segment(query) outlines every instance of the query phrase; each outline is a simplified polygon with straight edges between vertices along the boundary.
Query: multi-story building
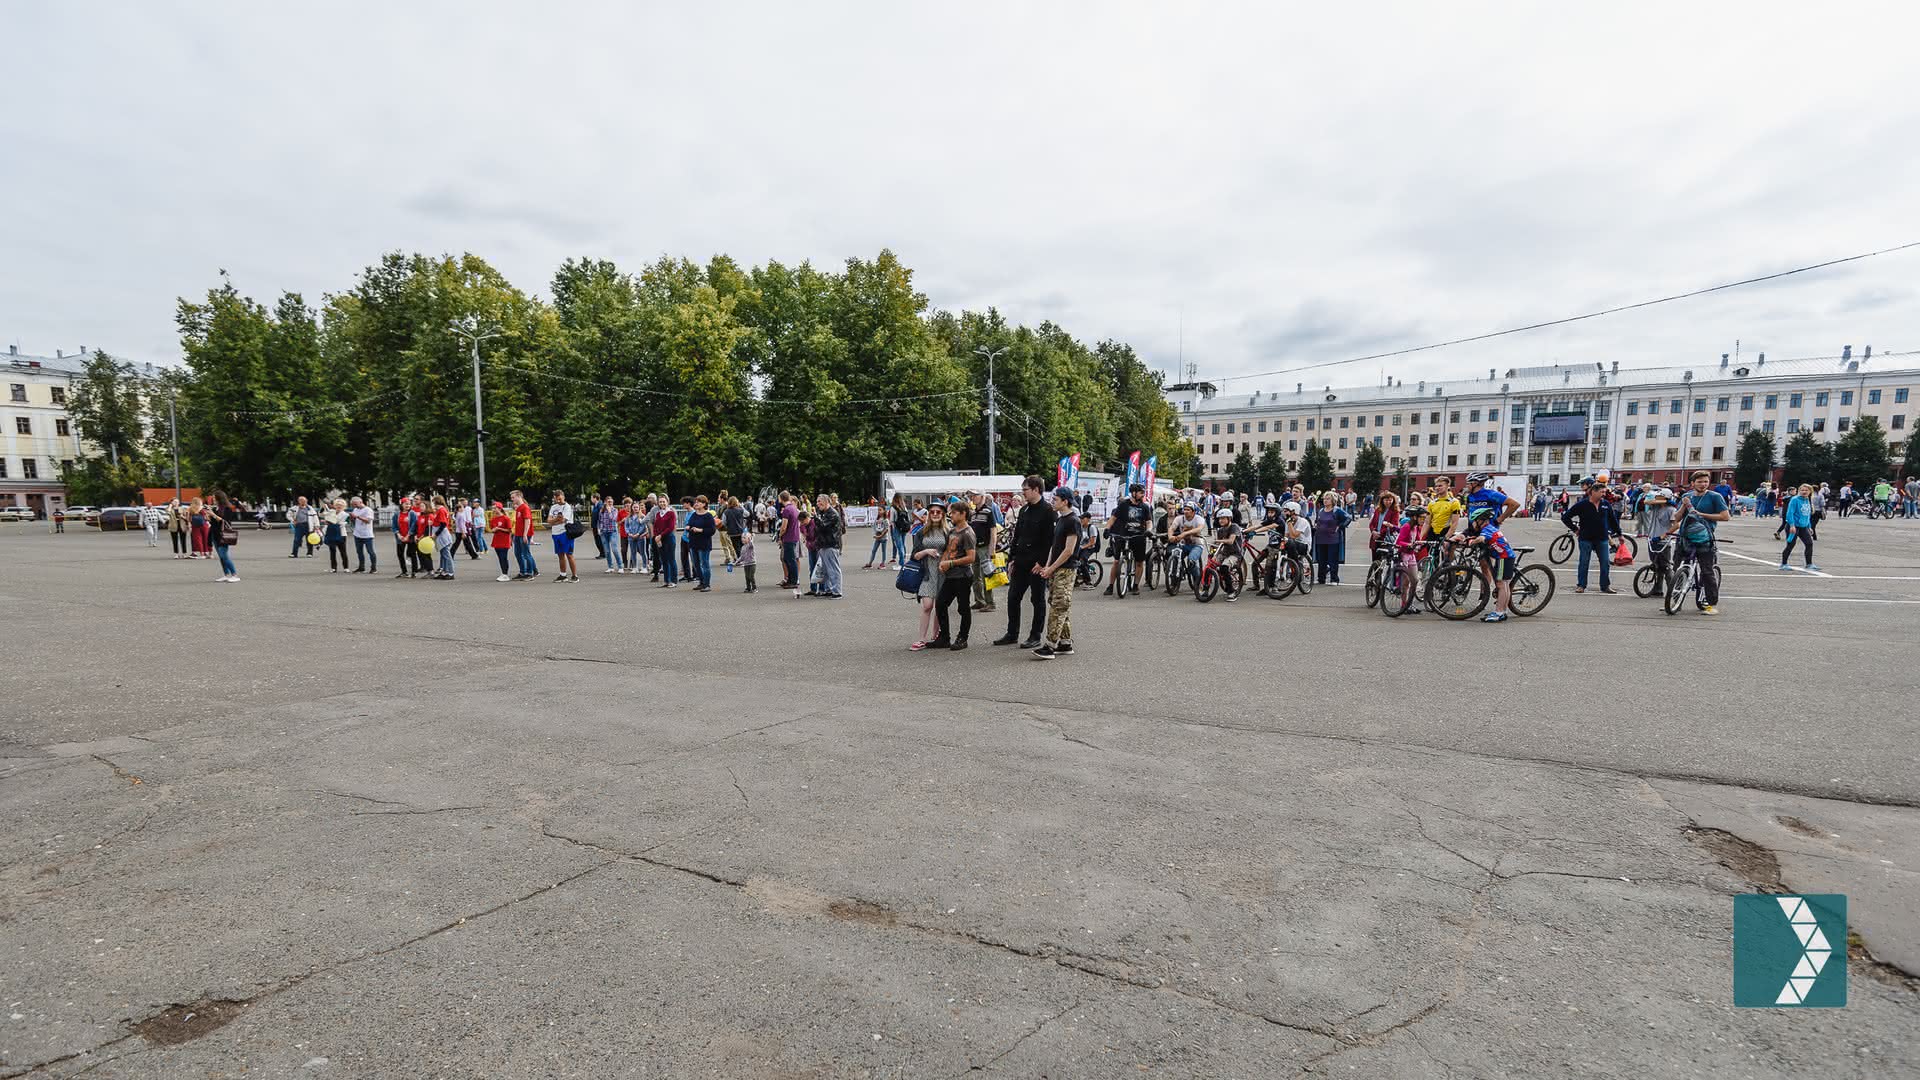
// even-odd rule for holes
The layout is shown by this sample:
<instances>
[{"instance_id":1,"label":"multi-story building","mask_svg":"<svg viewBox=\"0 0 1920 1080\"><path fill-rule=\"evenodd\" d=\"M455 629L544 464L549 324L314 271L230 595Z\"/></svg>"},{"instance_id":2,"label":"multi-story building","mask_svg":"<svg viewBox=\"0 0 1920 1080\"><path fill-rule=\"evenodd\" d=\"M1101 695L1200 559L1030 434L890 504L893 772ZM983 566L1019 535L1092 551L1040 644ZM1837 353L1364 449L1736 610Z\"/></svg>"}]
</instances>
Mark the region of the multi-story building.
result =
<instances>
[{"instance_id":1,"label":"multi-story building","mask_svg":"<svg viewBox=\"0 0 1920 1080\"><path fill-rule=\"evenodd\" d=\"M0 506L27 506L43 517L66 506L65 470L81 457L81 442L77 428L66 411L73 383L82 375L85 353L47 357L20 354L17 346L9 346L1 372L0 419Z\"/></svg>"},{"instance_id":2,"label":"multi-story building","mask_svg":"<svg viewBox=\"0 0 1920 1080\"><path fill-rule=\"evenodd\" d=\"M1281 442L1289 471L1297 470L1303 449L1317 439L1330 455L1343 488L1362 445L1380 447L1390 475L1403 466L1420 484L1443 474L1458 480L1471 471L1524 475L1537 483L1562 486L1605 468L1616 477L1678 481L1694 468L1732 469L1740 439L1755 428L1774 435L1777 450L1803 428L1828 442L1839 440L1861 416L1876 416L1897 455L1920 416L1920 368L1911 354L1873 359L1871 347L1856 358L1850 345L1838 357L1735 360L1729 356L1695 367L1621 368L1618 362L1489 370L1485 379L1449 379L1355 387L1320 386L1223 392L1205 381L1167 386L1166 397L1179 412L1182 431L1196 449L1204 481L1218 485L1242 449L1257 459L1270 443Z\"/></svg>"}]
</instances>

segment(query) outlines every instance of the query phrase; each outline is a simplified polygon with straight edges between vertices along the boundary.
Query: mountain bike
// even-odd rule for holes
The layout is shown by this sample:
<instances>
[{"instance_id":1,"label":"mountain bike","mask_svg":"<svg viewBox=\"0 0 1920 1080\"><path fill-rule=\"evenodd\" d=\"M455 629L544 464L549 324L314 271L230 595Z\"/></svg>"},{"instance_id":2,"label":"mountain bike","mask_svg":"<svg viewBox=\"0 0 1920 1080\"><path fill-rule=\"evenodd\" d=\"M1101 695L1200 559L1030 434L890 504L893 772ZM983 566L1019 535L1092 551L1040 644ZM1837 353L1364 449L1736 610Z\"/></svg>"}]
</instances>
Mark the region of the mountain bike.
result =
<instances>
[{"instance_id":1,"label":"mountain bike","mask_svg":"<svg viewBox=\"0 0 1920 1080\"><path fill-rule=\"evenodd\" d=\"M1428 577L1422 595L1428 609L1451 621L1461 621L1479 614L1487 604L1491 589L1489 577L1481 568L1475 555L1463 545L1456 552L1440 555L1438 564Z\"/></svg>"},{"instance_id":2,"label":"mountain bike","mask_svg":"<svg viewBox=\"0 0 1920 1080\"><path fill-rule=\"evenodd\" d=\"M1216 594L1224 594L1230 599L1237 599L1244 584L1244 560L1237 556L1230 556L1223 560L1219 555L1222 544L1216 540L1207 544L1201 567L1196 571L1189 565L1196 601L1203 603L1210 602Z\"/></svg>"},{"instance_id":3,"label":"mountain bike","mask_svg":"<svg viewBox=\"0 0 1920 1080\"><path fill-rule=\"evenodd\" d=\"M1703 588L1703 581L1694 548L1690 544L1682 556L1676 560L1668 575L1663 603L1663 611L1670 616L1677 614L1691 592L1697 608L1705 609L1706 605ZM1716 564L1713 569L1716 592L1720 581L1720 567Z\"/></svg>"},{"instance_id":4,"label":"mountain bike","mask_svg":"<svg viewBox=\"0 0 1920 1080\"><path fill-rule=\"evenodd\" d=\"M1635 595L1641 598L1648 598L1660 590L1667 574L1666 557L1670 544L1662 537L1651 537L1649 541L1650 564L1640 568L1634 575L1632 584Z\"/></svg>"},{"instance_id":5,"label":"mountain bike","mask_svg":"<svg viewBox=\"0 0 1920 1080\"><path fill-rule=\"evenodd\" d=\"M1376 564L1369 574L1368 589L1378 588L1378 593L1370 603L1377 603L1382 613L1391 618L1397 618L1412 608L1418 591L1418 568L1408 570L1397 556L1390 553L1387 559Z\"/></svg>"},{"instance_id":6,"label":"mountain bike","mask_svg":"<svg viewBox=\"0 0 1920 1080\"><path fill-rule=\"evenodd\" d=\"M1514 616L1527 617L1537 614L1547 606L1555 592L1556 580L1552 570L1544 564L1534 563L1518 568L1509 584L1510 592L1509 609ZM1531 547L1513 548L1515 560L1537 549Z\"/></svg>"},{"instance_id":7,"label":"mountain bike","mask_svg":"<svg viewBox=\"0 0 1920 1080\"><path fill-rule=\"evenodd\" d=\"M1553 540L1549 547L1548 556L1554 564L1564 564L1570 561L1578 549L1578 536L1573 530L1569 530ZM1637 560L1639 552L1638 540L1631 536L1617 533L1610 537L1602 557L1611 560L1614 547L1623 540L1629 547L1633 559Z\"/></svg>"},{"instance_id":8,"label":"mountain bike","mask_svg":"<svg viewBox=\"0 0 1920 1080\"><path fill-rule=\"evenodd\" d=\"M1270 556L1267 561L1271 564L1263 592L1270 598L1277 600L1283 599L1297 591L1302 597L1310 593L1313 583L1313 570L1307 555L1289 550L1284 541L1276 559Z\"/></svg>"},{"instance_id":9,"label":"mountain bike","mask_svg":"<svg viewBox=\"0 0 1920 1080\"><path fill-rule=\"evenodd\" d=\"M1099 559L1089 555L1082 558L1076 570L1075 587L1081 589L1091 589L1099 587L1103 579L1104 569Z\"/></svg>"},{"instance_id":10,"label":"mountain bike","mask_svg":"<svg viewBox=\"0 0 1920 1080\"><path fill-rule=\"evenodd\" d=\"M1137 588L1136 568L1131 557L1131 541L1125 537L1114 536L1110 538L1110 549L1109 554L1114 560L1111 585L1111 595L1117 599L1124 599L1130 590Z\"/></svg>"}]
</instances>

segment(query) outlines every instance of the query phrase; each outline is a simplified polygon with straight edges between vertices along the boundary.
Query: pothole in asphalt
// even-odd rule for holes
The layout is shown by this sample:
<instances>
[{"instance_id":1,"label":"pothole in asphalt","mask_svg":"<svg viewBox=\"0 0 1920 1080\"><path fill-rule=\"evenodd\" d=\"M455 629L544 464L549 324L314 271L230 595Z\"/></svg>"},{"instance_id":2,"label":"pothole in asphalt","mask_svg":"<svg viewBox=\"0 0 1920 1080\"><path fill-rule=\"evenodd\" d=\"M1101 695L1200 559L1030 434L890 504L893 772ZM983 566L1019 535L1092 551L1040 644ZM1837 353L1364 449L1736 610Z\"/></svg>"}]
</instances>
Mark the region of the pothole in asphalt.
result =
<instances>
[{"instance_id":1,"label":"pothole in asphalt","mask_svg":"<svg viewBox=\"0 0 1920 1080\"><path fill-rule=\"evenodd\" d=\"M1778 824L1792 832L1806 837L1820 839L1828 839L1827 835L1817 828L1797 817L1789 815L1779 815L1774 818Z\"/></svg>"},{"instance_id":2,"label":"pothole in asphalt","mask_svg":"<svg viewBox=\"0 0 1920 1080\"><path fill-rule=\"evenodd\" d=\"M1782 886L1779 862L1773 853L1762 847L1722 830L1708 828L1690 827L1684 831L1688 839L1708 852L1723 866L1763 890L1778 891Z\"/></svg>"},{"instance_id":3,"label":"pothole in asphalt","mask_svg":"<svg viewBox=\"0 0 1920 1080\"><path fill-rule=\"evenodd\" d=\"M227 1025L239 1016L247 1006L247 1002L228 1000L203 1000L190 1004L173 1006L132 1026L134 1031L151 1044L161 1046L175 1046L200 1038Z\"/></svg>"},{"instance_id":4,"label":"pothole in asphalt","mask_svg":"<svg viewBox=\"0 0 1920 1080\"><path fill-rule=\"evenodd\" d=\"M830 917L838 920L880 927L893 927L898 925L899 920L896 913L880 905L858 900L836 900L829 904L826 910Z\"/></svg>"}]
</instances>

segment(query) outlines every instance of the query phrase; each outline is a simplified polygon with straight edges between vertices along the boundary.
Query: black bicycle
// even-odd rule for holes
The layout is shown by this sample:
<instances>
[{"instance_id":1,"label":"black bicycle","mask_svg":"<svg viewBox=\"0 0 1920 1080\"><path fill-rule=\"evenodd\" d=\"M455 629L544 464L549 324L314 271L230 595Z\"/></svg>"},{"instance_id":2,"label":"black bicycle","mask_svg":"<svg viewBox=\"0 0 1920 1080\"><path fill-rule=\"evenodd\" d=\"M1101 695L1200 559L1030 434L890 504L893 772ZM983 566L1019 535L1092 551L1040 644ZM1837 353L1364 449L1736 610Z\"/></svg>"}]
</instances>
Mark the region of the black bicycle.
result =
<instances>
[{"instance_id":1,"label":"black bicycle","mask_svg":"<svg viewBox=\"0 0 1920 1080\"><path fill-rule=\"evenodd\" d=\"M1668 575L1663 603L1664 612L1669 616L1677 614L1691 592L1697 608L1704 609L1707 605L1703 586L1704 582L1697 558L1697 550L1689 544L1684 553L1676 560ZM1720 567L1716 564L1712 569L1717 595L1721 577Z\"/></svg>"}]
</instances>

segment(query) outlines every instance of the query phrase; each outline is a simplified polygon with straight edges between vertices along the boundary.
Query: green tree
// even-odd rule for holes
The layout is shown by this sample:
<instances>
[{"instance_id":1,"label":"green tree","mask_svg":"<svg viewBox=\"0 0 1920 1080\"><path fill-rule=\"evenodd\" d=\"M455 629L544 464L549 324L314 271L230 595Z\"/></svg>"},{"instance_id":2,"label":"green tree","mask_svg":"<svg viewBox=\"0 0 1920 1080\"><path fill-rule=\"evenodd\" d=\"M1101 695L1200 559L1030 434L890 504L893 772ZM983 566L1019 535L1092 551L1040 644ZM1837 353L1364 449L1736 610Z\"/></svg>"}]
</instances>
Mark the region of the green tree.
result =
<instances>
[{"instance_id":1,"label":"green tree","mask_svg":"<svg viewBox=\"0 0 1920 1080\"><path fill-rule=\"evenodd\" d=\"M1386 459L1382 449L1369 443L1361 445L1356 455L1353 472L1353 489L1360 497L1375 496L1380 492L1386 466Z\"/></svg>"},{"instance_id":2,"label":"green tree","mask_svg":"<svg viewBox=\"0 0 1920 1080\"><path fill-rule=\"evenodd\" d=\"M1737 491L1752 492L1763 482L1770 479L1776 462L1774 435L1756 428L1748 432L1742 437L1737 450L1734 474L1734 486Z\"/></svg>"},{"instance_id":3,"label":"green tree","mask_svg":"<svg viewBox=\"0 0 1920 1080\"><path fill-rule=\"evenodd\" d=\"M1256 490L1259 483L1259 472L1250 453L1244 449L1236 454L1228 469L1228 485L1237 493L1245 493L1249 495Z\"/></svg>"},{"instance_id":4,"label":"green tree","mask_svg":"<svg viewBox=\"0 0 1920 1080\"><path fill-rule=\"evenodd\" d=\"M1885 430L1875 416L1864 415L1857 418L1851 428L1832 448L1831 477L1836 487L1843 482L1850 481L1858 487L1869 487L1887 477L1892 467L1891 455Z\"/></svg>"},{"instance_id":5,"label":"green tree","mask_svg":"<svg viewBox=\"0 0 1920 1080\"><path fill-rule=\"evenodd\" d=\"M1920 477L1920 431L1909 435L1904 444L1904 458L1899 475L1903 478Z\"/></svg>"},{"instance_id":6,"label":"green tree","mask_svg":"<svg viewBox=\"0 0 1920 1080\"><path fill-rule=\"evenodd\" d=\"M94 351L85 364L81 377L73 385L67 409L82 438L112 462L139 458L143 455L146 407L140 382L131 363L118 360L102 351Z\"/></svg>"},{"instance_id":7,"label":"green tree","mask_svg":"<svg viewBox=\"0 0 1920 1080\"><path fill-rule=\"evenodd\" d=\"M1410 473L1405 460L1403 459L1394 467L1392 486L1404 504L1410 493Z\"/></svg>"},{"instance_id":8,"label":"green tree","mask_svg":"<svg viewBox=\"0 0 1920 1080\"><path fill-rule=\"evenodd\" d=\"M1830 478L1833 462L1831 447L1817 439L1810 431L1803 429L1788 439L1783 451L1783 484L1793 487L1806 482L1817 486Z\"/></svg>"},{"instance_id":9,"label":"green tree","mask_svg":"<svg viewBox=\"0 0 1920 1080\"><path fill-rule=\"evenodd\" d=\"M1258 461L1258 488L1264 493L1274 493L1276 496L1287 489L1288 477L1280 440L1276 439L1269 442L1261 452Z\"/></svg>"},{"instance_id":10,"label":"green tree","mask_svg":"<svg viewBox=\"0 0 1920 1080\"><path fill-rule=\"evenodd\" d=\"M1332 489L1334 477L1333 464L1329 452L1316 440L1310 440L1300 460L1297 480L1310 495Z\"/></svg>"}]
</instances>

